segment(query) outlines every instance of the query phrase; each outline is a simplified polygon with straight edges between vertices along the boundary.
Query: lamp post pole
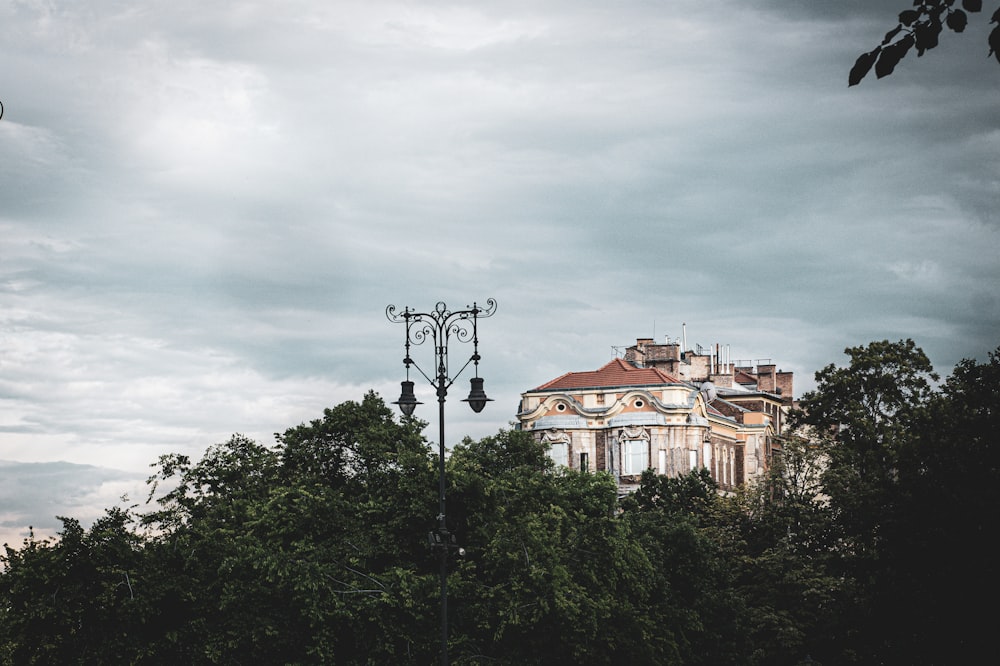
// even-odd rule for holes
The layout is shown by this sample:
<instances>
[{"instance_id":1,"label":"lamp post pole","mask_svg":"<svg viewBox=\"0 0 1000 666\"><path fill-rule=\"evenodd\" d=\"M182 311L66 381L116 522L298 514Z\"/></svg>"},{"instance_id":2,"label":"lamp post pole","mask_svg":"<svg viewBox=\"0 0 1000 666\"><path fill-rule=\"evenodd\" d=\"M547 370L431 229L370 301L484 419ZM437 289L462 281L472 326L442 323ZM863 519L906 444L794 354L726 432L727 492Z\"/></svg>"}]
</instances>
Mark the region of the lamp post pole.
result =
<instances>
[{"instance_id":1,"label":"lamp post pole","mask_svg":"<svg viewBox=\"0 0 1000 666\"><path fill-rule=\"evenodd\" d=\"M395 403L408 418L419 404L414 393L414 382L410 380L409 372L412 365L436 390L439 410L439 512L437 516L437 530L430 533L430 544L439 550L440 570L441 665L448 665L447 567L448 549L457 546L455 536L448 530L446 517L445 450L445 403L448 389L471 362L475 371L468 398L464 399L476 413L481 412L489 400L483 389L483 379L478 376L478 319L493 316L497 306L495 299L488 299L484 309L475 304L463 310L450 311L444 302L438 302L432 312L419 312L406 307L398 314L394 305L387 306L386 315L390 322L405 324L405 358L406 378L402 383L401 397ZM428 341L433 342L435 367L433 377L420 368L410 355L411 346L423 344ZM457 372L451 373L449 366L449 343L453 340L472 343L474 351Z\"/></svg>"}]
</instances>

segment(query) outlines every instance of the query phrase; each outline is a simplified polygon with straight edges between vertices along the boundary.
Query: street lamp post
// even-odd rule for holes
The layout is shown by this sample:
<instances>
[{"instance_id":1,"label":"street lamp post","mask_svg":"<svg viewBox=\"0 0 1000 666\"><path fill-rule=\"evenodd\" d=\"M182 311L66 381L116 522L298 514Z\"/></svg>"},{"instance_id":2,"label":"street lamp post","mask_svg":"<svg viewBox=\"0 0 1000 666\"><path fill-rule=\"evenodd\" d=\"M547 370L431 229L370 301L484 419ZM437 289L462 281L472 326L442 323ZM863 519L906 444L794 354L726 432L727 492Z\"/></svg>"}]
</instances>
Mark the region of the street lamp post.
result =
<instances>
[{"instance_id":1,"label":"street lamp post","mask_svg":"<svg viewBox=\"0 0 1000 666\"><path fill-rule=\"evenodd\" d=\"M399 314L394 305L387 306L386 315L390 322L406 324L404 365L406 369L406 379L401 383L402 389L400 397L395 403L407 417L411 416L419 402L414 395L414 382L410 380L409 372L412 365L436 390L439 407L439 499L438 528L429 534L431 545L439 550L440 568L441 664L448 666L447 557L449 548L457 546L455 536L447 529L445 482L445 427L444 408L448 389L471 362L474 368L469 397L463 400L477 413L482 411L489 399L483 389L483 379L478 376L478 319L490 317L495 313L497 305L495 299L487 299L485 308L474 305L464 310L450 311L444 302L438 302L432 312L418 312L407 307ZM410 347L423 344L429 340L433 342L435 369L431 377L410 356ZM473 352L457 372L451 373L449 366L449 343L453 340L473 343Z\"/></svg>"}]
</instances>

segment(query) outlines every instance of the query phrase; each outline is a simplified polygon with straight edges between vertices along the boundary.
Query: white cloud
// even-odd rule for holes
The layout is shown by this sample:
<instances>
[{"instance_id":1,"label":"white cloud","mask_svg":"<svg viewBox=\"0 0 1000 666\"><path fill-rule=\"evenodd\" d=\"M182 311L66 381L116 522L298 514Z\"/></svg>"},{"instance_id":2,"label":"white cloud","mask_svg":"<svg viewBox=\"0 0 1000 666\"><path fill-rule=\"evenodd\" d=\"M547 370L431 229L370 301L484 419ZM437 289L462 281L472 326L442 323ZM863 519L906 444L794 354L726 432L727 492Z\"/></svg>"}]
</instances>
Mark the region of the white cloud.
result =
<instances>
[{"instance_id":1,"label":"white cloud","mask_svg":"<svg viewBox=\"0 0 1000 666\"><path fill-rule=\"evenodd\" d=\"M250 64L214 61L203 57L172 53L168 45L158 41L142 43L135 52L126 54L128 65L121 73L125 79L122 101L125 105L119 124L124 150L131 155L131 162L148 173L150 181L195 192L210 186L226 194L246 179L253 180L256 187L265 187L269 165L280 160L280 126L262 114L269 91L266 77Z\"/></svg>"},{"instance_id":2,"label":"white cloud","mask_svg":"<svg viewBox=\"0 0 1000 666\"><path fill-rule=\"evenodd\" d=\"M986 60L984 26L942 37L942 46L920 59L906 59L891 77L847 89L846 75L856 55L880 40L898 13L898 1L823 3L541 3L245 2L240 4L155 2L19 3L0 6L0 92L6 111L0 130L0 457L22 463L65 461L136 472L166 451L196 453L238 431L263 440L371 387L393 401L402 375L402 332L383 318L387 303L425 308L497 297L499 312L481 328L481 372L494 402L478 417L449 402L449 434L485 436L513 419L519 392L568 371L595 369L636 338L689 327L689 340L730 344L740 356L773 357L806 390L814 370L839 358L844 346L914 336L943 372L962 356L982 356L997 345L1000 226L996 63Z\"/></svg>"}]
</instances>

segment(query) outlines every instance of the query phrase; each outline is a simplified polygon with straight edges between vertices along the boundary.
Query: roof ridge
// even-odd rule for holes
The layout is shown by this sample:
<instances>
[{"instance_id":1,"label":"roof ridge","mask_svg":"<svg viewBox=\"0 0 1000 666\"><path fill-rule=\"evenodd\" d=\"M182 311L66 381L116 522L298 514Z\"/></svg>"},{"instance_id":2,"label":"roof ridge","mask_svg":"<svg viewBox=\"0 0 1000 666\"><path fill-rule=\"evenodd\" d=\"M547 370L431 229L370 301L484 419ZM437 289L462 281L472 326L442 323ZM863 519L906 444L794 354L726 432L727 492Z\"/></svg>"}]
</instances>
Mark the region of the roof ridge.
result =
<instances>
[{"instance_id":1,"label":"roof ridge","mask_svg":"<svg viewBox=\"0 0 1000 666\"><path fill-rule=\"evenodd\" d=\"M591 371L569 372L539 386L535 390L546 390L560 388L591 388L617 386L642 385L678 384L682 383L679 379L656 368L637 367L617 357L595 370Z\"/></svg>"},{"instance_id":2,"label":"roof ridge","mask_svg":"<svg viewBox=\"0 0 1000 666\"><path fill-rule=\"evenodd\" d=\"M547 388L551 385L573 374L573 372L567 372L537 387L535 390L541 390Z\"/></svg>"}]
</instances>

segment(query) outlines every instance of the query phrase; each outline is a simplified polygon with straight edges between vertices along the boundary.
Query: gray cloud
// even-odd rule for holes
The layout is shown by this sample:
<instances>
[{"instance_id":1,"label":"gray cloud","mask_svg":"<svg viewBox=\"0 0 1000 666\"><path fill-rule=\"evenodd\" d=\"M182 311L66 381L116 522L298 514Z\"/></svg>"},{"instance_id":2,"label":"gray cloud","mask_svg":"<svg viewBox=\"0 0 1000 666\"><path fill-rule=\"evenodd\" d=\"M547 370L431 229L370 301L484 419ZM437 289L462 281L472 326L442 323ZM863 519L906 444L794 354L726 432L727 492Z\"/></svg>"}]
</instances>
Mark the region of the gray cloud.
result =
<instances>
[{"instance_id":1,"label":"gray cloud","mask_svg":"<svg viewBox=\"0 0 1000 666\"><path fill-rule=\"evenodd\" d=\"M737 358L772 358L808 389L813 373L850 345L913 336L944 373L963 356L983 357L998 344L1000 264L997 65L985 57L987 21L975 20L964 35L945 34L934 52L904 60L891 77L847 89L846 75L856 56L879 41L905 2L766 3L416 3L177 3L14 4L0 10L0 96L7 110L0 127L0 456L23 464L62 461L136 473L168 450L196 454L237 431L268 442L274 432L318 416L323 408L375 388L393 401L402 375L402 331L383 318L386 304L430 308L441 299L454 308L495 296L501 308L481 329L482 372L494 401L481 416L449 403L449 434L487 435L513 419L519 393L567 371L595 369L640 335L677 336L686 322L689 342L730 344Z\"/></svg>"},{"instance_id":2,"label":"gray cloud","mask_svg":"<svg viewBox=\"0 0 1000 666\"><path fill-rule=\"evenodd\" d=\"M127 506L144 501L144 477L118 470L63 462L43 463L20 463L0 460L0 542L17 548L31 531L39 539L55 536L62 526L57 517L73 517L87 524L101 515L107 508L121 504Z\"/></svg>"}]
</instances>

